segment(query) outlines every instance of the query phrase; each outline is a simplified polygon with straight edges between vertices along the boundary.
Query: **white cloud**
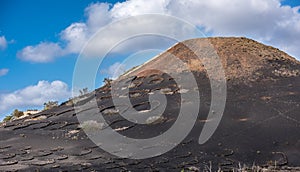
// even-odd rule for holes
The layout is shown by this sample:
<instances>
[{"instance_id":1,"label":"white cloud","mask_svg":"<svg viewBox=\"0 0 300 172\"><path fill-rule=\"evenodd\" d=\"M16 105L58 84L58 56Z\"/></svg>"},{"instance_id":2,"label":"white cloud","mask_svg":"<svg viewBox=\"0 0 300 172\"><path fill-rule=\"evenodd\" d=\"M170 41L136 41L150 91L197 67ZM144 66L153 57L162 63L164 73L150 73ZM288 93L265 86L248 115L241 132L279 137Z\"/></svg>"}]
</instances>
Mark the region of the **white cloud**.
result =
<instances>
[{"instance_id":1,"label":"white cloud","mask_svg":"<svg viewBox=\"0 0 300 172\"><path fill-rule=\"evenodd\" d=\"M0 77L6 75L9 71L9 69L3 68L5 69L0 69Z\"/></svg>"},{"instance_id":2,"label":"white cloud","mask_svg":"<svg viewBox=\"0 0 300 172\"><path fill-rule=\"evenodd\" d=\"M74 23L72 24L64 30L63 30L61 34L61 38L67 42L67 44L66 51L69 53L78 53L86 42L87 40L87 34L88 29L85 23Z\"/></svg>"},{"instance_id":3,"label":"white cloud","mask_svg":"<svg viewBox=\"0 0 300 172\"><path fill-rule=\"evenodd\" d=\"M56 58L61 56L64 55L64 50L56 43L50 43L44 42L34 46L28 46L18 52L17 56L21 59L25 61L29 61L37 63L43 63L53 61L55 57Z\"/></svg>"},{"instance_id":4,"label":"white cloud","mask_svg":"<svg viewBox=\"0 0 300 172\"><path fill-rule=\"evenodd\" d=\"M55 81L51 82L45 81L39 81L37 85L28 86L28 87L15 91L11 93L4 94L0 94L0 114L10 111L14 108L22 108L35 106L39 107L44 105L42 104L50 100L55 101L59 101L64 100L70 97L71 95L70 91L67 84L61 81Z\"/></svg>"},{"instance_id":5,"label":"white cloud","mask_svg":"<svg viewBox=\"0 0 300 172\"><path fill-rule=\"evenodd\" d=\"M103 74L107 74L113 79L115 79L116 78L122 74L126 71L126 67L125 64L122 64L118 62L115 63L107 68L107 69L101 71L99 72Z\"/></svg>"},{"instance_id":6,"label":"white cloud","mask_svg":"<svg viewBox=\"0 0 300 172\"><path fill-rule=\"evenodd\" d=\"M188 21L194 24L200 28L205 32L213 36L246 36L275 46L286 51L291 54L300 58L300 50L297 45L300 45L300 20L299 7L282 6L279 0L212 0L208 1L180 0L130 0L112 5L105 3L96 3L89 6L84 10L87 17L87 22L73 23L61 32L61 42L66 42L66 46L63 50L57 43L48 43L52 49L56 49L58 53L51 53L48 51L38 51L40 46L46 46L42 43L35 46L31 46L27 47L20 52L20 56L27 60L37 62L45 62L50 61L57 57L71 53L78 53L87 40L99 29L117 20L132 16L151 13L172 15ZM173 25L167 22L153 21L153 27L142 28L146 31L154 30L158 32L162 29L168 30L171 33L179 33L184 30L183 26L177 25ZM118 28L112 29L110 33L107 33L107 38L99 38L99 40L108 42L113 40L124 33L133 31L138 28L132 27L131 23L124 23ZM145 44L157 44L157 41L142 41L137 45L128 44L122 50L126 49L130 50L136 46L145 47Z\"/></svg>"},{"instance_id":7,"label":"white cloud","mask_svg":"<svg viewBox=\"0 0 300 172\"><path fill-rule=\"evenodd\" d=\"M111 13L109 9L110 9L110 4L104 3L95 3L97 4L92 4L88 7L85 9L85 13L88 18L86 25L88 26L90 34L91 33L95 33L100 28L110 23L112 19Z\"/></svg>"},{"instance_id":8,"label":"white cloud","mask_svg":"<svg viewBox=\"0 0 300 172\"><path fill-rule=\"evenodd\" d=\"M224 0L198 1L184 0L182 1L171 1L169 8L171 14L185 19L200 27L205 28L206 32L210 32L215 36L243 36L250 37L268 44L273 45L287 51L287 52L300 58L300 49L296 50L296 46L300 45L300 20L299 7L292 8L289 6L281 6L280 1L278 0L263 0L265 1L257 0Z\"/></svg>"},{"instance_id":9,"label":"white cloud","mask_svg":"<svg viewBox=\"0 0 300 172\"><path fill-rule=\"evenodd\" d=\"M6 49L7 45L7 41L5 37L6 36L0 36L0 50L2 50Z\"/></svg>"},{"instance_id":10,"label":"white cloud","mask_svg":"<svg viewBox=\"0 0 300 172\"><path fill-rule=\"evenodd\" d=\"M117 19L120 19L125 17L134 16L142 14L164 14L168 13L168 9L167 7L170 1L171 0L150 0L152 1L146 0L130 0L121 3L119 2L115 4L111 10L112 16Z\"/></svg>"}]
</instances>

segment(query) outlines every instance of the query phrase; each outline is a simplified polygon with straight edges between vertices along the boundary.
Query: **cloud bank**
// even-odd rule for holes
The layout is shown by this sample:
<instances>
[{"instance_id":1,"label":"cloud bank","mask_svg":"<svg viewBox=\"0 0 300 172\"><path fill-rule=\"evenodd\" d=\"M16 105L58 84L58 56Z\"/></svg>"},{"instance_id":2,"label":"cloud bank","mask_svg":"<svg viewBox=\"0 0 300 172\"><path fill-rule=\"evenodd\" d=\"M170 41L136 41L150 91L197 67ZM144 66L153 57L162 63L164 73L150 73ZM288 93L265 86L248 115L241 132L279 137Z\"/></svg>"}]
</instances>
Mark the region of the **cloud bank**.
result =
<instances>
[{"instance_id":1,"label":"cloud bank","mask_svg":"<svg viewBox=\"0 0 300 172\"><path fill-rule=\"evenodd\" d=\"M51 82L45 81L40 81L35 85L29 86L25 88L12 92L13 93L0 94L0 113L1 115L5 113L15 107L21 108L26 107L35 106L39 106L37 107L43 106L44 103L50 101L50 100L54 101L58 101L65 100L71 96L71 93L69 89L67 84L61 81L55 81Z\"/></svg>"},{"instance_id":2,"label":"cloud bank","mask_svg":"<svg viewBox=\"0 0 300 172\"><path fill-rule=\"evenodd\" d=\"M152 13L157 14L163 14L175 16L185 20L195 25L205 33L210 36L243 36L252 38L277 47L300 59L300 50L297 45L300 45L300 15L299 11L300 7L282 6L280 0L221 0L200 1L188 0L129 0L124 2L120 2L113 5L105 3L98 3L92 4L85 9L85 14L87 18L85 22L81 22L73 23L61 32L59 43L41 43L37 45L27 46L18 53L18 57L26 61L39 62L48 62L53 60L58 57L73 53L79 53L81 49L88 39L99 29L117 20L120 20L126 17ZM147 28L150 29L158 29L165 28L172 32L177 32L182 29L178 26L172 28L168 27L170 23L159 23L161 27ZM124 24L122 30L127 31L134 28L129 27ZM120 34L112 31L109 35L113 36ZM65 43L65 46L60 46L60 42ZM128 45L127 49L132 48L132 45Z\"/></svg>"}]
</instances>

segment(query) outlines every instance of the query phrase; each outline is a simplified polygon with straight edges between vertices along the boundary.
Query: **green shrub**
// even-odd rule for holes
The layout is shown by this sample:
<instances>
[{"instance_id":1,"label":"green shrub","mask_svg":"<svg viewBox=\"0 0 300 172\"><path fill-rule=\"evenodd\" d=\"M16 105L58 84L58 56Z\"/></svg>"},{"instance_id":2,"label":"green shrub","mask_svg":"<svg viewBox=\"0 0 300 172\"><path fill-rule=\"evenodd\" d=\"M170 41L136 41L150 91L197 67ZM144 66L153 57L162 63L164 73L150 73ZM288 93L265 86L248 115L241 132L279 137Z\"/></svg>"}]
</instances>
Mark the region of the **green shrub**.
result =
<instances>
[{"instance_id":1,"label":"green shrub","mask_svg":"<svg viewBox=\"0 0 300 172\"><path fill-rule=\"evenodd\" d=\"M3 122L7 122L11 120L13 116L11 115L7 116L3 119Z\"/></svg>"}]
</instances>

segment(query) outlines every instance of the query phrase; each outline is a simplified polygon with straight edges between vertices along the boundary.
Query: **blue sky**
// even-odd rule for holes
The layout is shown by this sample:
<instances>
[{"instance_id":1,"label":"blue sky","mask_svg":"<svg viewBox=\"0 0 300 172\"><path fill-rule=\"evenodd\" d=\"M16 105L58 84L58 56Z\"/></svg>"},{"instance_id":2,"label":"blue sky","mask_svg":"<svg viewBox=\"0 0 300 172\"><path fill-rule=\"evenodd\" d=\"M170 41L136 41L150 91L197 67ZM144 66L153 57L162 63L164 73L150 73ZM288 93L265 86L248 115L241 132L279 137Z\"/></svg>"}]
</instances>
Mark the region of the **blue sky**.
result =
<instances>
[{"instance_id":1,"label":"blue sky","mask_svg":"<svg viewBox=\"0 0 300 172\"><path fill-rule=\"evenodd\" d=\"M283 0L282 3L284 5L288 5L293 7L300 6L300 1L298 0Z\"/></svg>"},{"instance_id":2,"label":"blue sky","mask_svg":"<svg viewBox=\"0 0 300 172\"><path fill-rule=\"evenodd\" d=\"M47 1L31 0L27 1L11 0L6 1L1 1L0 9L0 35L4 35L7 40L12 42L7 47L6 51L0 51L0 68L10 68L8 76L0 78L1 80L0 88L1 92L10 92L38 82L40 80L62 80L71 84L73 68L76 61L76 55L69 55L54 62L39 64L32 62L25 62L17 58L16 57L17 52L28 45L34 45L44 41L57 41L60 32L72 23L85 20L84 9L90 4L97 1L85 0L74 1L70 0L62 1ZM111 3L115 3L112 0Z\"/></svg>"},{"instance_id":3,"label":"blue sky","mask_svg":"<svg viewBox=\"0 0 300 172\"><path fill-rule=\"evenodd\" d=\"M85 20L84 9L89 5L98 1L84 0L75 1L71 0L59 1L58 0L50 1L28 0L30 1L9 0L0 2L0 36L4 35L7 42L5 50L0 51L0 69L8 69L6 76L0 76L0 94L8 94L32 85L36 85L39 81L43 80L51 82L57 80L63 81L70 86L72 81L73 69L76 62L77 54L67 55L53 62L45 63L39 63L23 61L17 57L17 52L29 45L38 44L45 41L49 42L58 40L60 32L72 23ZM4 111L0 111L0 118L1 118L13 109L9 109ZM21 104L20 109L35 108L37 105L29 106L22 106ZM109 1L109 3L115 3L115 1ZM19 108L17 105L12 108ZM41 108L39 105L37 108Z\"/></svg>"},{"instance_id":4,"label":"blue sky","mask_svg":"<svg viewBox=\"0 0 300 172\"><path fill-rule=\"evenodd\" d=\"M295 57L300 57L300 27L299 0L252 0L214 0L210 1L166 0L141 0L119 1L70 0L60 1L56 0L50 1L30 0L26 1L14 0L1 0L0 6L0 119L16 108L24 110L28 108L42 108L43 101L56 100L60 101L67 100L71 95L72 78L74 67L79 53L85 42L99 29L114 21L128 17L148 13L155 13L171 15L187 21L195 25L207 35L212 36L246 36L267 44L280 48ZM125 70L122 61L126 54L113 53L107 58L99 70L96 86L100 86L103 77L117 77L112 73L118 69ZM154 50L150 52L141 53L133 65L143 62L161 51ZM166 49L172 41L165 44L158 44L153 41L147 41L147 47ZM181 28L174 28L175 32ZM127 52L127 56L134 52ZM132 45L125 48L131 49Z\"/></svg>"}]
</instances>

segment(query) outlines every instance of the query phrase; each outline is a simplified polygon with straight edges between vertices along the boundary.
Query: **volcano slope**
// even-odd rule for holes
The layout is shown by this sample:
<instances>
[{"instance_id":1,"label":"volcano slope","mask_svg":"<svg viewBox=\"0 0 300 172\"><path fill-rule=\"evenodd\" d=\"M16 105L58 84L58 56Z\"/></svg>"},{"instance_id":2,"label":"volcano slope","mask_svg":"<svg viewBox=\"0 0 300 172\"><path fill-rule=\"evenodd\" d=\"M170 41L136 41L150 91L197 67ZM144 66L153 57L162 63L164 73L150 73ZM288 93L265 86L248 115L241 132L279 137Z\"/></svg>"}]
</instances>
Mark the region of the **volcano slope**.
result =
<instances>
[{"instance_id":1,"label":"volcano slope","mask_svg":"<svg viewBox=\"0 0 300 172\"><path fill-rule=\"evenodd\" d=\"M12 121L2 124L0 131L0 171L32 171L36 170L45 171L155 171L177 171L186 170L215 171L219 169L225 171L261 167L285 170L300 170L300 79L299 75L300 63L285 53L275 48L267 46L246 38L208 38L189 40L184 42L201 47L204 41L209 41L219 56L224 69L227 82L227 98L223 117L217 129L210 139L204 144L198 144L199 136L207 117L211 104L211 89L210 82L205 69L193 52L182 43L177 44L149 62L128 72L112 83L126 83L130 86L128 94L131 104L137 111L144 112L150 109L149 97L155 90L166 96L167 102L166 108L161 118L149 124L136 124L123 118L115 108L112 99L110 83L90 93L74 99L75 106L81 106L96 100L97 104L96 113L88 115L95 116L102 115L113 130L125 136L138 139L145 139L160 135L168 130L174 123L179 115L181 94L194 94L194 91L199 91L200 99L200 109L194 127L187 137L178 145L167 153L154 157L142 160L116 157L104 151L91 141L82 128L90 126L80 125L74 110L74 103L68 101L58 107L25 118ZM198 86L182 90L175 81L179 79L183 82L190 82L186 77L189 72L177 66L170 54L185 62L197 81ZM166 72L151 69L155 66L165 68ZM178 74L176 80L170 76L172 72ZM196 102L186 100L191 106ZM141 149L150 149L145 147ZM90 125L94 125L91 121Z\"/></svg>"}]
</instances>

